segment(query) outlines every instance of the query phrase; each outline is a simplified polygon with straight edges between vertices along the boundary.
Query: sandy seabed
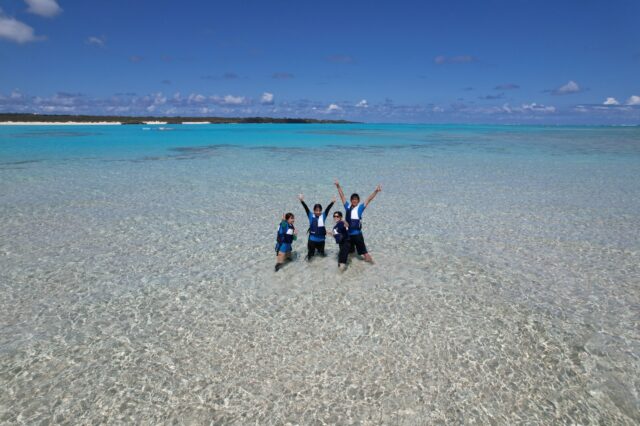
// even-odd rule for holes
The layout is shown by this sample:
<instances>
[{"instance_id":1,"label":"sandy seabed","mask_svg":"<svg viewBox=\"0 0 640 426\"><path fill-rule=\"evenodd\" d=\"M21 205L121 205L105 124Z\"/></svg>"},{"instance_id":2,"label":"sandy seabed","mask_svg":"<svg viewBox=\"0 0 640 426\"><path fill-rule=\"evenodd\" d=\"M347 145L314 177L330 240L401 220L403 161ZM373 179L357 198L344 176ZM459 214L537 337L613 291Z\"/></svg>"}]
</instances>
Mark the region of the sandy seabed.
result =
<instances>
[{"instance_id":1,"label":"sandy seabed","mask_svg":"<svg viewBox=\"0 0 640 426\"><path fill-rule=\"evenodd\" d=\"M297 149L243 149L207 147L156 158L115 161L86 160L15 164L0 171L0 422L5 423L408 424L637 424L640 420L639 268L640 190L633 180L639 169L637 162L600 165L571 157L541 160L503 156L457 156L437 151L370 148L338 153L358 156L359 168L336 168L335 152ZM301 235L307 227L295 194L304 192L308 201L326 204L335 193L331 179L340 177L347 192L357 190L365 197L380 181L385 189L365 213L365 239L377 263L371 266L353 257L346 273L337 272L335 244L328 243L328 257L303 262L305 240L295 242L297 259L275 274L273 246L278 217L284 210L296 212Z\"/></svg>"}]
</instances>

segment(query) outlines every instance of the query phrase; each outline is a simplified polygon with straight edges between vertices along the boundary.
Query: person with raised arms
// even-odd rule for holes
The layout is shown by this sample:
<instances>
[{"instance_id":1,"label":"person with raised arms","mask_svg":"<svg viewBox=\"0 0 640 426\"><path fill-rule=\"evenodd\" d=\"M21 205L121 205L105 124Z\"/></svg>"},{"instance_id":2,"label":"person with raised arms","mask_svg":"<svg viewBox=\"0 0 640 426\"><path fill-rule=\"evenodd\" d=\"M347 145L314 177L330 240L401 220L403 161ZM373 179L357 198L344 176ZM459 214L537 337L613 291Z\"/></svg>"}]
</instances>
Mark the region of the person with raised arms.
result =
<instances>
[{"instance_id":1,"label":"person with raised arms","mask_svg":"<svg viewBox=\"0 0 640 426\"><path fill-rule=\"evenodd\" d=\"M349 204L337 178L335 184L342 202L345 208L345 220L348 225L348 229L350 244L350 252L357 251L358 255L363 256L364 260L370 263L374 262L366 247L362 231L362 217L363 211L367 208L370 203L382 189L381 185L378 185L372 194L366 199L364 203L360 203L360 196L356 193L352 193Z\"/></svg>"},{"instance_id":2,"label":"person with raised arms","mask_svg":"<svg viewBox=\"0 0 640 426\"><path fill-rule=\"evenodd\" d=\"M310 223L308 243L308 253L306 259L309 261L315 255L316 249L320 255L325 257L325 240L327 232L326 230L325 223L327 217L332 207L336 200L334 197L323 213L321 204L315 204L312 213L304 201L304 195L300 194L298 197L306 213Z\"/></svg>"}]
</instances>

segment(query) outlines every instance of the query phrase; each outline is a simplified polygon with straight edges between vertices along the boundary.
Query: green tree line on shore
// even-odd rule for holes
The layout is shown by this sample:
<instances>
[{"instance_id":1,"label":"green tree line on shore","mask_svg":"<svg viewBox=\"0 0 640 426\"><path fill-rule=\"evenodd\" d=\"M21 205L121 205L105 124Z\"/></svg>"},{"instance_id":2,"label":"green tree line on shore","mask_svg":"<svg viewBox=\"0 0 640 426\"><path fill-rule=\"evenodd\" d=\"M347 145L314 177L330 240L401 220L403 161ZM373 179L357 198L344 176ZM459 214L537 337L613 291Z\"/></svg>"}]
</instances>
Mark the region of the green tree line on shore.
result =
<instances>
[{"instance_id":1,"label":"green tree line on shore","mask_svg":"<svg viewBox=\"0 0 640 426\"><path fill-rule=\"evenodd\" d=\"M153 121L167 122L169 124L181 124L184 122L209 122L215 124L246 123L323 123L342 124L351 122L344 120L323 120L304 118L282 118L260 117L183 117L177 116L166 117L144 116L78 115L37 114L15 113L0 113L0 122L53 122L57 123L72 122L84 123L99 122L119 122L123 124L144 124L144 122Z\"/></svg>"}]
</instances>

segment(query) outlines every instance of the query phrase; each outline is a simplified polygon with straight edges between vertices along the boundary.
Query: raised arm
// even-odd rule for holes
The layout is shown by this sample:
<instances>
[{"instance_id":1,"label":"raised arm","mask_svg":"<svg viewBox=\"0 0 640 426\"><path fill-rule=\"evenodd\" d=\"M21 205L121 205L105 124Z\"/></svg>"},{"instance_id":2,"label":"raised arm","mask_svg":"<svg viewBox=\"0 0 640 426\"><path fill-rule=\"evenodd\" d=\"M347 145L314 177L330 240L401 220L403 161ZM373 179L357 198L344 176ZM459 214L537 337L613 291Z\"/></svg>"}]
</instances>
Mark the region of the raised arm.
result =
<instances>
[{"instance_id":1,"label":"raised arm","mask_svg":"<svg viewBox=\"0 0 640 426\"><path fill-rule=\"evenodd\" d=\"M326 208L324 212L324 216L326 217L328 216L331 209L336 201L336 199L337 198L333 197L331 202Z\"/></svg>"},{"instance_id":2,"label":"raised arm","mask_svg":"<svg viewBox=\"0 0 640 426\"><path fill-rule=\"evenodd\" d=\"M300 193L298 197L300 201L306 212L307 216L309 216L310 212L310 211L308 207L304 201L304 195Z\"/></svg>"},{"instance_id":3,"label":"raised arm","mask_svg":"<svg viewBox=\"0 0 640 426\"><path fill-rule=\"evenodd\" d=\"M340 197L341 201L343 205L346 203L346 198L342 189L340 185L338 180L336 178L335 182L336 188L337 186L338 193Z\"/></svg>"},{"instance_id":4,"label":"raised arm","mask_svg":"<svg viewBox=\"0 0 640 426\"><path fill-rule=\"evenodd\" d=\"M365 201L365 207L367 207L371 201L375 198L378 193L382 191L382 189L381 185L378 185L374 191Z\"/></svg>"}]
</instances>

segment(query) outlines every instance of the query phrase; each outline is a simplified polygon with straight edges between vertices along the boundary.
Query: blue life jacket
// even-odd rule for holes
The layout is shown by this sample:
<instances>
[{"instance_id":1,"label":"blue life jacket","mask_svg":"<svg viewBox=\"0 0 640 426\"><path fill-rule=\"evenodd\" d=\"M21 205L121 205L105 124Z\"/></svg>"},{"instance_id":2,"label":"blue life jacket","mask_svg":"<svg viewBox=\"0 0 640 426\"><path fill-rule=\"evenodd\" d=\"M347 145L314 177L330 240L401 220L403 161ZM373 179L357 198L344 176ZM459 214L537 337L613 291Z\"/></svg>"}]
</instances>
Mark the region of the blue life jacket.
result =
<instances>
[{"instance_id":1,"label":"blue life jacket","mask_svg":"<svg viewBox=\"0 0 640 426\"><path fill-rule=\"evenodd\" d=\"M349 238L348 230L347 229L342 221L340 221L334 226L333 231L333 235L337 244L339 244Z\"/></svg>"},{"instance_id":2,"label":"blue life jacket","mask_svg":"<svg viewBox=\"0 0 640 426\"><path fill-rule=\"evenodd\" d=\"M288 223L285 231L282 226L279 226L278 231L277 238L277 242L279 243L283 243L290 244L293 242L294 234L294 226Z\"/></svg>"},{"instance_id":3,"label":"blue life jacket","mask_svg":"<svg viewBox=\"0 0 640 426\"><path fill-rule=\"evenodd\" d=\"M349 230L352 231L361 230L362 226L361 219L359 213L359 204L352 207L350 203L345 209L345 214L346 212L345 218L349 226Z\"/></svg>"},{"instance_id":4,"label":"blue life jacket","mask_svg":"<svg viewBox=\"0 0 640 426\"><path fill-rule=\"evenodd\" d=\"M322 214L317 218L313 212L310 216L310 224L309 233L317 238L324 240L326 236L326 230L324 222L324 215Z\"/></svg>"}]
</instances>

